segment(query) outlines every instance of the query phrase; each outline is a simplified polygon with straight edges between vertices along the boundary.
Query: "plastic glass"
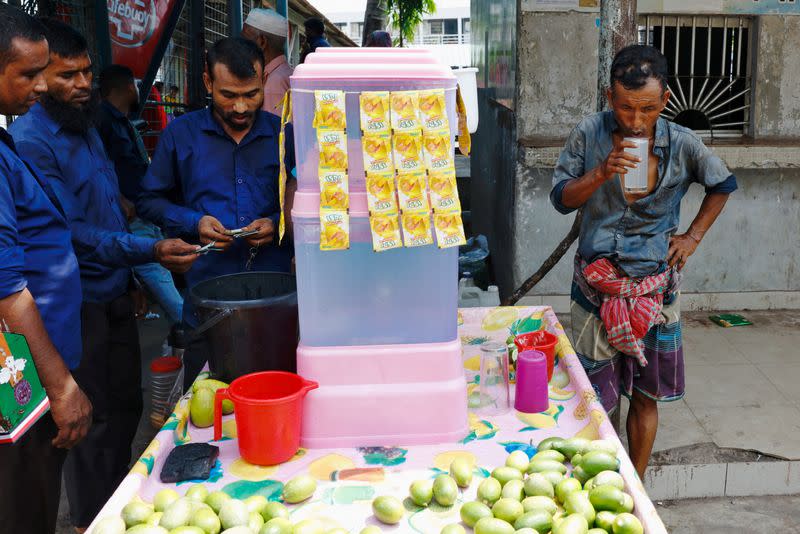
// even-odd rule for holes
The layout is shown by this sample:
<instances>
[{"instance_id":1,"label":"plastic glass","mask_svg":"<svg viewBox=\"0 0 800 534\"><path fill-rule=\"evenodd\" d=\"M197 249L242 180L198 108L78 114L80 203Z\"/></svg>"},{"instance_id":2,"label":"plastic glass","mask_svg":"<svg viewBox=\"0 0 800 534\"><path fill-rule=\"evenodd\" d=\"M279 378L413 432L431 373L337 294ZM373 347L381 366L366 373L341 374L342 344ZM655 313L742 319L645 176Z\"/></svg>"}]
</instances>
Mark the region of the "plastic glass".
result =
<instances>
[{"instance_id":1,"label":"plastic glass","mask_svg":"<svg viewBox=\"0 0 800 534\"><path fill-rule=\"evenodd\" d=\"M495 415L506 413L510 408L509 374L508 351L506 345L496 342L488 342L481 345L479 390L481 401L478 410L480 414Z\"/></svg>"},{"instance_id":2,"label":"plastic glass","mask_svg":"<svg viewBox=\"0 0 800 534\"><path fill-rule=\"evenodd\" d=\"M648 180L649 148L649 139L645 138L634 138L626 137L624 141L636 144L637 148L633 149L628 147L624 151L641 159L636 167L629 169L623 178L624 188L626 192L633 193L647 192Z\"/></svg>"}]
</instances>

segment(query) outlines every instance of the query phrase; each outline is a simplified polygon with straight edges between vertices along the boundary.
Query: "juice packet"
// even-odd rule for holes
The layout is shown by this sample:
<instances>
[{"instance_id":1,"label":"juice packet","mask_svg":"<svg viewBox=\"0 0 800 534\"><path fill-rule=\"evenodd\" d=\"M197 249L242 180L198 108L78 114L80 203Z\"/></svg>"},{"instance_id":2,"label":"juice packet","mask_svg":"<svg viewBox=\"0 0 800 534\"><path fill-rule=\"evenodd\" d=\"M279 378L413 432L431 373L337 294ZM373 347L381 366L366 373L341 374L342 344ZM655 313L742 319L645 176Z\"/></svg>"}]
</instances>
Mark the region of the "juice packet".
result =
<instances>
[{"instance_id":1,"label":"juice packet","mask_svg":"<svg viewBox=\"0 0 800 534\"><path fill-rule=\"evenodd\" d=\"M315 90L315 113L312 125L318 130L343 130L346 128L345 95L343 91L333 90Z\"/></svg>"},{"instance_id":2,"label":"juice packet","mask_svg":"<svg viewBox=\"0 0 800 534\"><path fill-rule=\"evenodd\" d=\"M454 169L454 155L451 144L451 139L449 130L438 130L425 133L423 136L423 144L425 164L426 168L431 172L439 172Z\"/></svg>"},{"instance_id":3,"label":"juice packet","mask_svg":"<svg viewBox=\"0 0 800 534\"><path fill-rule=\"evenodd\" d=\"M434 225L438 246L440 248L447 248L466 244L466 242L461 215L460 213L434 213Z\"/></svg>"},{"instance_id":4,"label":"juice packet","mask_svg":"<svg viewBox=\"0 0 800 534\"><path fill-rule=\"evenodd\" d=\"M320 130L317 134L319 149L319 167L320 173L333 170L343 171L347 171L347 138L344 131L326 130Z\"/></svg>"},{"instance_id":5,"label":"juice packet","mask_svg":"<svg viewBox=\"0 0 800 534\"><path fill-rule=\"evenodd\" d=\"M396 132L393 137L393 145L394 163L398 173L410 173L425 170L422 152L422 133L418 128L417 130L404 132Z\"/></svg>"},{"instance_id":6,"label":"juice packet","mask_svg":"<svg viewBox=\"0 0 800 534\"><path fill-rule=\"evenodd\" d=\"M397 180L397 187L399 198L399 203L401 211L405 212L410 211L429 211L430 209L428 198L426 175L424 171L415 173L398 175Z\"/></svg>"},{"instance_id":7,"label":"juice packet","mask_svg":"<svg viewBox=\"0 0 800 534\"><path fill-rule=\"evenodd\" d=\"M349 248L349 237L350 232L349 223L349 216L346 210L336 210L320 209L320 248L322 251L339 250L344 250Z\"/></svg>"},{"instance_id":8,"label":"juice packet","mask_svg":"<svg viewBox=\"0 0 800 534\"><path fill-rule=\"evenodd\" d=\"M349 196L348 177L346 172L340 171L329 171L319 174L320 188L320 209L345 210L349 207Z\"/></svg>"},{"instance_id":9,"label":"juice packet","mask_svg":"<svg viewBox=\"0 0 800 534\"><path fill-rule=\"evenodd\" d=\"M435 90L419 91L419 100L420 120L423 131L435 131L443 129L449 129L449 123L447 115L444 89L433 89Z\"/></svg>"},{"instance_id":10,"label":"juice packet","mask_svg":"<svg viewBox=\"0 0 800 534\"><path fill-rule=\"evenodd\" d=\"M382 173L394 173L394 168L392 158L392 151L391 134L365 134L362 138L362 147L365 173L369 174Z\"/></svg>"},{"instance_id":11,"label":"juice packet","mask_svg":"<svg viewBox=\"0 0 800 534\"><path fill-rule=\"evenodd\" d=\"M429 211L419 211L415 212L405 212L401 215L404 247L413 247L429 245L433 243L433 237L431 231L431 216Z\"/></svg>"},{"instance_id":12,"label":"juice packet","mask_svg":"<svg viewBox=\"0 0 800 534\"><path fill-rule=\"evenodd\" d=\"M393 92L390 94L391 108L391 126L395 133L416 130L420 128L419 114L419 93L416 91L402 91L400 92Z\"/></svg>"},{"instance_id":13,"label":"juice packet","mask_svg":"<svg viewBox=\"0 0 800 534\"><path fill-rule=\"evenodd\" d=\"M381 173L379 174L367 174L366 179L366 184L369 212L373 215L392 213L398 211L395 190L394 175L389 173Z\"/></svg>"},{"instance_id":14,"label":"juice packet","mask_svg":"<svg viewBox=\"0 0 800 534\"><path fill-rule=\"evenodd\" d=\"M455 171L451 170L440 173L436 172L429 175L429 183L431 203L433 210L438 213L447 213L460 212L461 208L458 193Z\"/></svg>"},{"instance_id":15,"label":"juice packet","mask_svg":"<svg viewBox=\"0 0 800 534\"><path fill-rule=\"evenodd\" d=\"M396 248L402 247L402 242L397 212L370 216L370 224L374 251L379 252Z\"/></svg>"},{"instance_id":16,"label":"juice packet","mask_svg":"<svg viewBox=\"0 0 800 534\"><path fill-rule=\"evenodd\" d=\"M390 104L390 99L388 90L383 92L362 92L360 95L360 116L361 128L364 134L391 134Z\"/></svg>"}]
</instances>

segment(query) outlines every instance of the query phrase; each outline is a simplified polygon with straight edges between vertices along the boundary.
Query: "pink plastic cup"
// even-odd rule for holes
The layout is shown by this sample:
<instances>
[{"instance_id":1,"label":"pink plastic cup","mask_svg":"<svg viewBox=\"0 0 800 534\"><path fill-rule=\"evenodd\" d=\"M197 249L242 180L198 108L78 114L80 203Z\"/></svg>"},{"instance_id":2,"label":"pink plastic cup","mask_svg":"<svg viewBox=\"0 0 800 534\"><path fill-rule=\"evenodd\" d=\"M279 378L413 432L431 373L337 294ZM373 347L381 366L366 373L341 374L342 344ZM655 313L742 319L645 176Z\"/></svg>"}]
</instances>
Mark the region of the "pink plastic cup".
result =
<instances>
[{"instance_id":1,"label":"pink plastic cup","mask_svg":"<svg viewBox=\"0 0 800 534\"><path fill-rule=\"evenodd\" d=\"M547 358L543 352L536 350L526 350L519 353L517 358L516 393L514 406L517 411L525 413L539 413L547 410L549 406L547 371Z\"/></svg>"}]
</instances>

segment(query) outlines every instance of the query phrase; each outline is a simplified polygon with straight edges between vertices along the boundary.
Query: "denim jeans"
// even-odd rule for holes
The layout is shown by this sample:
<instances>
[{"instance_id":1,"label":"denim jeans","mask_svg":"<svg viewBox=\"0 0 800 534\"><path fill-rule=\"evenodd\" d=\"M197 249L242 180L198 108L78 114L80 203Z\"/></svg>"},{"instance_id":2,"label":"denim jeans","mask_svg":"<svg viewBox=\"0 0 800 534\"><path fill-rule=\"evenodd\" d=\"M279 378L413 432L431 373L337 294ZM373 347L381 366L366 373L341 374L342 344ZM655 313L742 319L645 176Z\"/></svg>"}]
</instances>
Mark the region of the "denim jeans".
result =
<instances>
[{"instance_id":1,"label":"denim jeans","mask_svg":"<svg viewBox=\"0 0 800 534\"><path fill-rule=\"evenodd\" d=\"M183 298L176 288L171 273L158 263L149 263L134 267L135 274L143 284L148 294L159 304L166 314L171 326L180 323L182 317ZM159 228L152 224L137 217L130 224L131 232L138 236L160 239L164 238Z\"/></svg>"}]
</instances>

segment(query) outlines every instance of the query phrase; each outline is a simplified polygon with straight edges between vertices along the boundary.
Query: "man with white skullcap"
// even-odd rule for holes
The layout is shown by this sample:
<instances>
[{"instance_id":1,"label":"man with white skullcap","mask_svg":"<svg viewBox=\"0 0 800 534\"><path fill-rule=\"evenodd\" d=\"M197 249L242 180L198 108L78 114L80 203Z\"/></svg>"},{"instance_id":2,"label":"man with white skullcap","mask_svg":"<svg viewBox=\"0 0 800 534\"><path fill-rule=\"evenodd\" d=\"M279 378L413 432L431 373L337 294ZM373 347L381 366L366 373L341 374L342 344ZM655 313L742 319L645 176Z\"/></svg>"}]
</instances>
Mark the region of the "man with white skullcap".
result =
<instances>
[{"instance_id":1,"label":"man with white skullcap","mask_svg":"<svg viewBox=\"0 0 800 534\"><path fill-rule=\"evenodd\" d=\"M287 62L284 51L288 28L287 19L273 10L260 8L254 8L249 13L242 30L242 36L257 43L264 53L266 81L264 88L264 101L263 110L280 116L282 111L282 101L285 94L289 89L289 79L292 73L292 69Z\"/></svg>"}]
</instances>

